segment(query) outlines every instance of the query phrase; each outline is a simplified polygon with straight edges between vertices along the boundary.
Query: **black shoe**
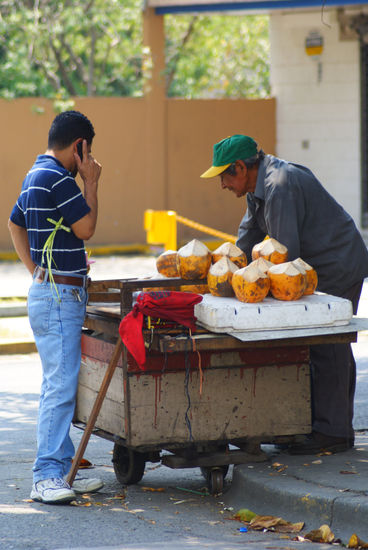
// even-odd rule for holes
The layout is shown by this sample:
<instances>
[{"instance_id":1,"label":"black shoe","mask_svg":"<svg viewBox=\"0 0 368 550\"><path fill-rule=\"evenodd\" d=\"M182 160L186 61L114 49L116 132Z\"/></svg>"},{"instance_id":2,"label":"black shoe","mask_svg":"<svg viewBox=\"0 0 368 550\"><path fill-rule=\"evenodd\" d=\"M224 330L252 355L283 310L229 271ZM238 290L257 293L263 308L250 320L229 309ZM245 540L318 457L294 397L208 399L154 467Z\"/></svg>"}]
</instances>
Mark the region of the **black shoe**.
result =
<instances>
[{"instance_id":1,"label":"black shoe","mask_svg":"<svg viewBox=\"0 0 368 550\"><path fill-rule=\"evenodd\" d=\"M294 455L301 455L316 454L326 452L337 453L346 451L350 449L354 446L354 438L346 438L330 436L317 432L312 432L311 436L307 436L303 442L289 446L288 453Z\"/></svg>"}]
</instances>

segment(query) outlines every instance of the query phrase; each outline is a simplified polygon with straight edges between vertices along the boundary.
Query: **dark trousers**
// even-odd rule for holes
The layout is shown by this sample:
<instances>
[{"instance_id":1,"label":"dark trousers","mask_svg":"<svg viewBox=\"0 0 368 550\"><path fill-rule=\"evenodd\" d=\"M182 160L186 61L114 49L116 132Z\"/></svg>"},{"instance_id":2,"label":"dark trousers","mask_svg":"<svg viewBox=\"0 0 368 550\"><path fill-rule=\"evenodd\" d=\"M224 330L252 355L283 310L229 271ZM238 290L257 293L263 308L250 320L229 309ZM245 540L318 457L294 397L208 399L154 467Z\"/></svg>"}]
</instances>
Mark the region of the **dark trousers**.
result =
<instances>
[{"instance_id":1,"label":"dark trousers","mask_svg":"<svg viewBox=\"0 0 368 550\"><path fill-rule=\"evenodd\" d=\"M312 393L312 429L326 435L354 439L354 431L352 426L354 407L354 398L356 382L356 365L350 344L330 344L310 346L311 381ZM345 292L339 294L340 297L349 299L353 305L353 313L357 312L363 281L361 281Z\"/></svg>"}]
</instances>

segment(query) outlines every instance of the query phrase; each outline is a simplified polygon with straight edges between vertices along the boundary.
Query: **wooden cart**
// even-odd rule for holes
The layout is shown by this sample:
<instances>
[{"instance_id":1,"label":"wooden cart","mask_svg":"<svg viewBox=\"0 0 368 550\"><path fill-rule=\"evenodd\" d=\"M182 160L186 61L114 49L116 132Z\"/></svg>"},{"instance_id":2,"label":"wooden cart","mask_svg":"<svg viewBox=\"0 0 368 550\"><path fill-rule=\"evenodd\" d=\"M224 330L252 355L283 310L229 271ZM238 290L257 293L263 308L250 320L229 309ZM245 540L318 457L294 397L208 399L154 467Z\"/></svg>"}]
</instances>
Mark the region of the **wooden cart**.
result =
<instances>
[{"instance_id":1,"label":"wooden cart","mask_svg":"<svg viewBox=\"0 0 368 550\"><path fill-rule=\"evenodd\" d=\"M227 334L215 334L200 328L191 338L186 328L143 330L147 356L146 370L141 370L124 347L96 422L94 433L114 442L113 461L116 477L123 484L137 483L143 476L146 461L159 462L172 468L200 467L213 494L221 492L229 465L264 460L265 456L260 450L260 443L290 441L295 435L311 433L311 420L309 346L313 344L356 341L357 327L350 327L307 330L297 336L290 330L272 338L253 333L247 342ZM121 318L131 310L135 291L158 286L176 288L197 283L178 279L157 280L124 279L93 282L89 290L90 295L82 341L82 359L74 424L79 427L85 427L118 337L118 328Z\"/></svg>"}]
</instances>

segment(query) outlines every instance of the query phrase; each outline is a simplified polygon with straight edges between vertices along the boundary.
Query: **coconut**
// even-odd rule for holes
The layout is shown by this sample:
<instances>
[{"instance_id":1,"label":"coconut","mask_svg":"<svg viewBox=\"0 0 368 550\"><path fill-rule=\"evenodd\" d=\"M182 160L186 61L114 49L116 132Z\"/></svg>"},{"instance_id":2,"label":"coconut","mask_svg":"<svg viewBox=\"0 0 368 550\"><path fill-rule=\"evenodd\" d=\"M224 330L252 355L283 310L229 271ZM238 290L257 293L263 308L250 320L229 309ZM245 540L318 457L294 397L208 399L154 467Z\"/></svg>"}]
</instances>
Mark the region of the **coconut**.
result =
<instances>
[{"instance_id":1,"label":"coconut","mask_svg":"<svg viewBox=\"0 0 368 550\"><path fill-rule=\"evenodd\" d=\"M317 287L318 283L318 278L316 270L311 266L300 258L298 258L291 263L298 266L305 270L306 273L307 283L306 289L304 291L304 295L310 295L314 293Z\"/></svg>"},{"instance_id":2,"label":"coconut","mask_svg":"<svg viewBox=\"0 0 368 550\"><path fill-rule=\"evenodd\" d=\"M185 292L190 292L198 294L204 294L209 293L209 289L208 284L199 284L197 285L186 285L180 286L180 291Z\"/></svg>"},{"instance_id":3,"label":"coconut","mask_svg":"<svg viewBox=\"0 0 368 550\"><path fill-rule=\"evenodd\" d=\"M267 275L262 271L252 262L249 266L243 268L238 270L233 274L232 281L233 289L238 300L243 302L254 303L262 301L268 294L270 287L270 281Z\"/></svg>"},{"instance_id":4,"label":"coconut","mask_svg":"<svg viewBox=\"0 0 368 550\"><path fill-rule=\"evenodd\" d=\"M288 258L288 252L287 247L278 242L276 239L270 238L255 245L252 250L252 259L255 260L261 257L275 264L278 264L286 262Z\"/></svg>"},{"instance_id":5,"label":"coconut","mask_svg":"<svg viewBox=\"0 0 368 550\"><path fill-rule=\"evenodd\" d=\"M177 255L177 266L180 277L187 280L202 279L206 279L208 271L211 264L211 253L205 244L196 239L194 239L178 250Z\"/></svg>"},{"instance_id":6,"label":"coconut","mask_svg":"<svg viewBox=\"0 0 368 550\"><path fill-rule=\"evenodd\" d=\"M225 242L219 247L214 251L212 253L212 262L213 264L219 261L223 257L227 257L239 268L245 267L247 264L247 259L245 253L237 246L230 242Z\"/></svg>"},{"instance_id":7,"label":"coconut","mask_svg":"<svg viewBox=\"0 0 368 550\"><path fill-rule=\"evenodd\" d=\"M267 260L261 257L256 260L255 260L248 265L250 265L254 264L256 267L262 271L267 274L268 270L274 265L276 265L274 263Z\"/></svg>"},{"instance_id":8,"label":"coconut","mask_svg":"<svg viewBox=\"0 0 368 550\"><path fill-rule=\"evenodd\" d=\"M303 268L292 262L286 262L269 268L268 275L270 279L271 287L270 285L272 296L277 299L289 301L294 300L298 300L303 294L307 284L307 279L306 272Z\"/></svg>"},{"instance_id":9,"label":"coconut","mask_svg":"<svg viewBox=\"0 0 368 550\"><path fill-rule=\"evenodd\" d=\"M211 266L207 275L207 279L209 290L212 295L224 297L234 296L234 291L232 287L232 281L233 273L239 269L228 257L224 256L221 259Z\"/></svg>"},{"instance_id":10,"label":"coconut","mask_svg":"<svg viewBox=\"0 0 368 550\"><path fill-rule=\"evenodd\" d=\"M166 277L178 277L179 275L177 267L177 252L172 250L167 250L160 255L156 260L156 265L158 272Z\"/></svg>"}]
</instances>

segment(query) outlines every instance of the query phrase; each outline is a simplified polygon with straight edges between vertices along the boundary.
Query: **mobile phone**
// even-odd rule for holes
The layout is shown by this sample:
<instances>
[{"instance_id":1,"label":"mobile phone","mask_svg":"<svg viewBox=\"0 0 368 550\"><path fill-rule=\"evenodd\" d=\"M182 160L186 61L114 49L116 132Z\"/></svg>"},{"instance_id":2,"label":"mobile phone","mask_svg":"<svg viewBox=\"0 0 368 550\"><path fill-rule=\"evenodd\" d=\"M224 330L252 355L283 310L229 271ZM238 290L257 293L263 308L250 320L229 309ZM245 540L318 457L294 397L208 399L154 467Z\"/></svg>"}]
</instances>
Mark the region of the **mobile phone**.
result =
<instances>
[{"instance_id":1,"label":"mobile phone","mask_svg":"<svg viewBox=\"0 0 368 550\"><path fill-rule=\"evenodd\" d=\"M81 142L77 143L77 151L80 157L81 161L83 161L83 141L79 141Z\"/></svg>"}]
</instances>

